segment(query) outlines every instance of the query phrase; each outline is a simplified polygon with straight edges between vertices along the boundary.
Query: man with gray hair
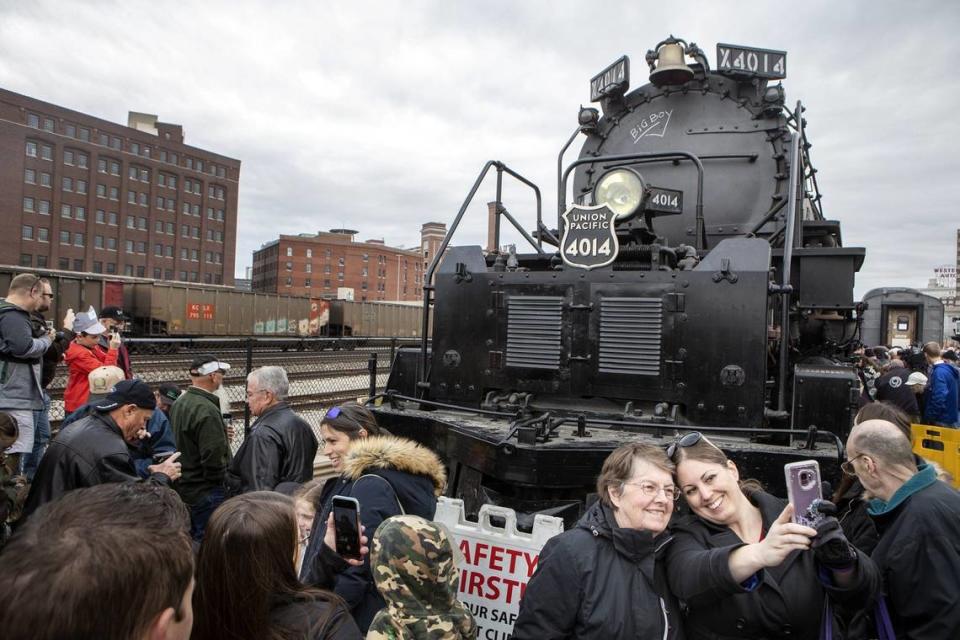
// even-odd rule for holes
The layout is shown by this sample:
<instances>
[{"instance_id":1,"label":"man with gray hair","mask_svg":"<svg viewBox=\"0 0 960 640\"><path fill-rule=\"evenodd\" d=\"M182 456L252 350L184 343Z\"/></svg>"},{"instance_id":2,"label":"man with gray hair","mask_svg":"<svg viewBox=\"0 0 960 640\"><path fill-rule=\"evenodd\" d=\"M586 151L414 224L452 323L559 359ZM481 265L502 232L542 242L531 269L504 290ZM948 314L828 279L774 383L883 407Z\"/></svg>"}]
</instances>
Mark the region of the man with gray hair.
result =
<instances>
[{"instance_id":1,"label":"man with gray hair","mask_svg":"<svg viewBox=\"0 0 960 640\"><path fill-rule=\"evenodd\" d=\"M307 483L313 476L313 464L318 446L317 440L309 424L294 413L286 402L289 386L287 375L283 368L278 366L266 366L254 370L247 377L247 403L253 416L257 417L248 435L234 457L227 474L228 491L231 495L260 490L272 490L279 484L285 482Z\"/></svg>"},{"instance_id":2,"label":"man with gray hair","mask_svg":"<svg viewBox=\"0 0 960 640\"><path fill-rule=\"evenodd\" d=\"M917 465L908 439L897 426L884 420L867 420L854 427L848 439L844 472L857 476L870 497L867 510L876 525L880 537L871 557L882 573L891 620L897 638L912 640L950 638L960 638L960 494L951 487L938 480L935 467L928 464Z\"/></svg>"}]
</instances>

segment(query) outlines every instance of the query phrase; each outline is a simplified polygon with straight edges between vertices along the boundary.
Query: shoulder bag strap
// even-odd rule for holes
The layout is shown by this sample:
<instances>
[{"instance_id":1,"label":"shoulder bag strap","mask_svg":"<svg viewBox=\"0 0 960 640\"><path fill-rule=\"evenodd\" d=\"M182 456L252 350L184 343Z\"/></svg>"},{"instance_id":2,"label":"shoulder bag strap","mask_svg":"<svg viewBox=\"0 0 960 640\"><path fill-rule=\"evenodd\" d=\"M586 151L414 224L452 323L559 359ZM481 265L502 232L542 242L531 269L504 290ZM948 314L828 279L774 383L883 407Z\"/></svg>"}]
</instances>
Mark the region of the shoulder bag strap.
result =
<instances>
[{"instance_id":1,"label":"shoulder bag strap","mask_svg":"<svg viewBox=\"0 0 960 640\"><path fill-rule=\"evenodd\" d=\"M387 479L375 474L366 474L357 479L356 483L366 478L377 478L388 486L393 494L397 504L400 514L405 515L405 510L400 502L395 490L392 485Z\"/></svg>"}]
</instances>

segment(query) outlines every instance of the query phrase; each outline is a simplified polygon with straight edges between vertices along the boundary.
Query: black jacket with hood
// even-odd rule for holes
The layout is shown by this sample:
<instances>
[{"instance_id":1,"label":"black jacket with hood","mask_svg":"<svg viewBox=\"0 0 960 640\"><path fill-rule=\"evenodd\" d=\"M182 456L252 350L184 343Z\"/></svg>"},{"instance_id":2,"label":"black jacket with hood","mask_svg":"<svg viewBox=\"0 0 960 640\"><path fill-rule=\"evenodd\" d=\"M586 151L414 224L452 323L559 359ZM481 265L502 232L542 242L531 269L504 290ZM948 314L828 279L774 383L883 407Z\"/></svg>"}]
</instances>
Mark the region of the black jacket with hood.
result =
<instances>
[{"instance_id":1,"label":"black jacket with hood","mask_svg":"<svg viewBox=\"0 0 960 640\"><path fill-rule=\"evenodd\" d=\"M823 580L812 550L792 552L779 566L762 569L755 576L759 581L750 588L734 580L728 565L730 553L746 544L728 527L711 523L691 514L680 518L671 527L674 538L667 550L666 563L670 586L685 608L685 630L688 638L710 640L795 638L813 640L819 637L826 594L833 603L859 609L872 603L879 589L879 572L868 556L859 551L850 586L844 587L828 584L832 580L825 572ZM748 493L748 498L762 512L763 532L767 532L786 506L787 502L761 491ZM834 625L834 637L840 637L838 625Z\"/></svg>"},{"instance_id":2,"label":"black jacket with hood","mask_svg":"<svg viewBox=\"0 0 960 640\"><path fill-rule=\"evenodd\" d=\"M515 640L537 640L634 638L644 640L669 640L683 638L679 607L669 591L660 555L671 542L667 535L656 537L650 532L618 527L610 508L597 501L583 516L576 527L548 540L540 554L537 568L526 589L512 635Z\"/></svg>"},{"instance_id":3,"label":"black jacket with hood","mask_svg":"<svg viewBox=\"0 0 960 640\"><path fill-rule=\"evenodd\" d=\"M392 436L379 436L355 441L345 459L343 475L327 482L321 496L322 505L317 511L309 543L304 558L301 579L305 584L331 589L345 600L361 630L365 635L374 616L385 604L374 583L367 556L363 565L352 568L327 548L323 540L333 495L351 496L359 502L361 522L369 539L383 520L402 512L432 520L435 514L437 499L445 487L446 479L444 467L434 452L412 441Z\"/></svg>"}]
</instances>

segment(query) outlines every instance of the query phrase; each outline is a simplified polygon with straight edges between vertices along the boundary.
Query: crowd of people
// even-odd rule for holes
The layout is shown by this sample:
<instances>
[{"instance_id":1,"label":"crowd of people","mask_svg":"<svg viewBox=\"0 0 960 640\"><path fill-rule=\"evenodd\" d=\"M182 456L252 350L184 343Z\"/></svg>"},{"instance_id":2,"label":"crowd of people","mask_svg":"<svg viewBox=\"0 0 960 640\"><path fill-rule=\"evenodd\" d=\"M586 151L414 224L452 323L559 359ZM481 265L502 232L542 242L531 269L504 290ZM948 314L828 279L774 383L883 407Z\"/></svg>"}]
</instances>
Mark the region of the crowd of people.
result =
<instances>
[{"instance_id":1,"label":"crowd of people","mask_svg":"<svg viewBox=\"0 0 960 640\"><path fill-rule=\"evenodd\" d=\"M2 523L15 525L13 536L0 538L0 638L196 639L476 639L479 627L458 595L457 545L450 533L432 520L446 483L445 467L434 451L386 432L367 408L352 402L330 408L321 422L321 440L287 402L289 382L283 367L260 367L246 376L246 399L255 422L234 455L218 393L231 366L211 354L197 356L190 365L186 391L168 383L153 389L135 376L115 323L124 318L117 308L68 315L57 332L42 319L52 297L48 282L34 276L16 276L0 309L0 451ZM599 471L595 501L573 528L547 541L522 599L512 636L518 640L576 638L883 638L936 639L960 636L960 497L936 467L911 452L910 423L920 418L950 428L957 426L957 378L950 351L931 343L918 352L871 349L861 355L865 397L846 445L843 482L816 507L812 527L796 522L793 505L750 480L710 437L695 431L679 436L666 447L637 442L613 450ZM67 364L70 411L53 440L42 443L41 415L50 408L45 388L61 358ZM334 497L356 499L360 529L357 558L338 554ZM337 474L327 481L313 480L313 463L321 449Z\"/></svg>"}]
</instances>

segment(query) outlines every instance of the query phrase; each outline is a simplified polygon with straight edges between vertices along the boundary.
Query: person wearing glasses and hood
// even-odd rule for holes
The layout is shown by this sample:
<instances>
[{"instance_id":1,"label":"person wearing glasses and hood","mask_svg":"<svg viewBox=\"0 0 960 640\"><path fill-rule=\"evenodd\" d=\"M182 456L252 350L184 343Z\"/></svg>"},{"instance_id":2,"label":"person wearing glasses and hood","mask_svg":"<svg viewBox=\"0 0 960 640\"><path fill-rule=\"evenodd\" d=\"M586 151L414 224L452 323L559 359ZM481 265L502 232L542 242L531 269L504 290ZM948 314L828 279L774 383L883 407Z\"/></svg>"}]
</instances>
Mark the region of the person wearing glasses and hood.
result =
<instances>
[{"instance_id":1,"label":"person wearing glasses and hood","mask_svg":"<svg viewBox=\"0 0 960 640\"><path fill-rule=\"evenodd\" d=\"M866 608L873 603L879 588L879 574L871 559L848 542L836 518L824 516L815 529L792 522L793 506L763 491L755 481L741 481L737 466L716 446L697 431L686 434L668 447L667 454L676 467L675 479L692 513L672 524L673 541L666 551L666 571L672 592L685 604L684 624L687 638L710 640L786 637L815 640L829 633L841 638L832 613L832 607Z\"/></svg>"},{"instance_id":2,"label":"person wearing glasses and hood","mask_svg":"<svg viewBox=\"0 0 960 640\"><path fill-rule=\"evenodd\" d=\"M434 452L412 441L390 435L380 428L370 410L356 403L347 403L329 409L321 423L322 449L339 476L327 481L323 488L301 571L301 579L305 584L332 589L346 601L359 628L365 635L375 615L386 604L375 585L368 556L362 561L348 561L341 558L324 542L329 528L333 527L332 498L336 495L352 497L359 501L361 525L370 534L387 518L398 515L415 515L428 519L434 518L437 500L446 484L445 468Z\"/></svg>"},{"instance_id":3,"label":"person wearing glasses and hood","mask_svg":"<svg viewBox=\"0 0 960 640\"><path fill-rule=\"evenodd\" d=\"M599 500L588 510L575 527L548 540L540 553L536 571L527 586L512 635L515 640L536 640L632 638L654 640L683 638L679 606L669 590L661 558L671 541L666 532L678 493L672 477L673 465L659 447L642 443L630 443L615 450L605 461L597 481Z\"/></svg>"}]
</instances>

